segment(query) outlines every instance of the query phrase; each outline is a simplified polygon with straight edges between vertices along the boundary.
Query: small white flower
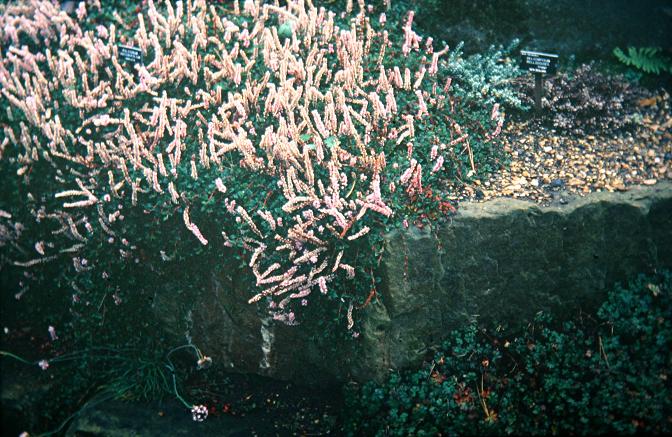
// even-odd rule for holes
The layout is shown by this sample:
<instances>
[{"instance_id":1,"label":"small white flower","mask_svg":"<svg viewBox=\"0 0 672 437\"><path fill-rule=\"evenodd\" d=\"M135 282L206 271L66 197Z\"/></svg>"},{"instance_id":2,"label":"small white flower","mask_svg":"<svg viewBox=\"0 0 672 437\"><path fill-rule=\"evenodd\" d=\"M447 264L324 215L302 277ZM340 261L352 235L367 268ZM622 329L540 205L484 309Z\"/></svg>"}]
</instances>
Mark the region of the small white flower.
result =
<instances>
[{"instance_id":1,"label":"small white flower","mask_svg":"<svg viewBox=\"0 0 672 437\"><path fill-rule=\"evenodd\" d=\"M196 405L192 407L191 411L193 420L198 422L202 422L206 419L208 415L208 411L206 406L202 405Z\"/></svg>"},{"instance_id":2,"label":"small white flower","mask_svg":"<svg viewBox=\"0 0 672 437\"><path fill-rule=\"evenodd\" d=\"M40 360L38 363L38 365L42 370L46 370L49 368L49 364L47 360Z\"/></svg>"}]
</instances>

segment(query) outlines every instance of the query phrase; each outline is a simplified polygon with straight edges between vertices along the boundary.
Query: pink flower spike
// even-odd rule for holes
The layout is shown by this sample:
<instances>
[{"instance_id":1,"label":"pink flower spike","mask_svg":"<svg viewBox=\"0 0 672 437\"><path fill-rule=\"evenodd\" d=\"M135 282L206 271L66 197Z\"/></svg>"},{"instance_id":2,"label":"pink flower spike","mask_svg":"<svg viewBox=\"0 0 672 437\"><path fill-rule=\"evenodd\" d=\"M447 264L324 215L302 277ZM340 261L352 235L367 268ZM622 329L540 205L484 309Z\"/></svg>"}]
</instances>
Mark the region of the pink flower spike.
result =
<instances>
[{"instance_id":1,"label":"pink flower spike","mask_svg":"<svg viewBox=\"0 0 672 437\"><path fill-rule=\"evenodd\" d=\"M444 160L443 156L439 156L432 170L432 173L434 173L440 170L441 169L444 162Z\"/></svg>"},{"instance_id":2,"label":"pink flower spike","mask_svg":"<svg viewBox=\"0 0 672 437\"><path fill-rule=\"evenodd\" d=\"M56 334L55 328L53 326L49 326L48 329L49 334L52 342L58 339L58 337Z\"/></svg>"}]
</instances>

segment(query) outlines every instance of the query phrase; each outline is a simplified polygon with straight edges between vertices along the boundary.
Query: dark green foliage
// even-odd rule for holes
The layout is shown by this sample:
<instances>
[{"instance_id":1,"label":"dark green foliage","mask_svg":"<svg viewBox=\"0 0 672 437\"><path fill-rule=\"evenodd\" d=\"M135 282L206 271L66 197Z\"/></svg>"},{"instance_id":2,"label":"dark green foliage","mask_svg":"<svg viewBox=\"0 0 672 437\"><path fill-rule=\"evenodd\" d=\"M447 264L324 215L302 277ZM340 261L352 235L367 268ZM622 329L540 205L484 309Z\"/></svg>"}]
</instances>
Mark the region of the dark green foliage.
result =
<instances>
[{"instance_id":1,"label":"dark green foliage","mask_svg":"<svg viewBox=\"0 0 672 437\"><path fill-rule=\"evenodd\" d=\"M672 73L672 59L665 55L660 48L650 47L634 48L636 47L628 47L627 53L617 47L613 51L613 53L619 61L627 65L643 71L647 73L651 73L657 75L664 72L668 73Z\"/></svg>"},{"instance_id":2,"label":"dark green foliage","mask_svg":"<svg viewBox=\"0 0 672 437\"><path fill-rule=\"evenodd\" d=\"M654 277L640 277L626 288L617 286L594 317L581 313L572 321L560 323L541 313L529 324L488 329L473 325L452 333L430 362L418 371L392 374L384 385L369 384L349 392L345 430L351 435L456 435L546 434L669 433L672 429L672 405L670 371L672 363L672 275L668 272Z\"/></svg>"}]
</instances>

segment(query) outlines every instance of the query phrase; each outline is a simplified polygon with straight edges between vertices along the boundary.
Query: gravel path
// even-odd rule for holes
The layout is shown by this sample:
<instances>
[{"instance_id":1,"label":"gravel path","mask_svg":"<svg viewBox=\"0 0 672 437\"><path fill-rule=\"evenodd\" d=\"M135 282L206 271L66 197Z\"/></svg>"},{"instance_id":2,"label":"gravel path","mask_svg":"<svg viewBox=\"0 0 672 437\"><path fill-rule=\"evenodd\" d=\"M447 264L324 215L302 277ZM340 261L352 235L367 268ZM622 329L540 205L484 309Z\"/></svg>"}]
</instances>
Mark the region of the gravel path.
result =
<instances>
[{"instance_id":1,"label":"gravel path","mask_svg":"<svg viewBox=\"0 0 672 437\"><path fill-rule=\"evenodd\" d=\"M635 131L617 134L596 134L579 137L559 134L535 120L511 120L503 133L505 150L512 159L508 168L493 174L488 179L461 186L456 184L447 188L457 194L451 198L458 201L482 201L499 197L509 197L527 199L543 204L558 202L564 203L568 196L604 191L623 191L634 185L653 185L662 180L672 180L672 118L669 94L663 93L657 98L639 102L645 113Z\"/></svg>"}]
</instances>

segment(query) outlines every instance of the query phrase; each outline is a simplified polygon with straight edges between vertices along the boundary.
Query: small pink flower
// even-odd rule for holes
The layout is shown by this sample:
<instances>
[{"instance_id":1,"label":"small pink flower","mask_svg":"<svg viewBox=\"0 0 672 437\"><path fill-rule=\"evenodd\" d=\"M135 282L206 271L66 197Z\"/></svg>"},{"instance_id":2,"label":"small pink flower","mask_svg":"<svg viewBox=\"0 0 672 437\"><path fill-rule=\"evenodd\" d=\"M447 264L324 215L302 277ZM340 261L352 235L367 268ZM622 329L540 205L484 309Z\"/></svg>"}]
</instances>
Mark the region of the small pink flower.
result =
<instances>
[{"instance_id":1,"label":"small pink flower","mask_svg":"<svg viewBox=\"0 0 672 437\"><path fill-rule=\"evenodd\" d=\"M42 370L46 370L49 368L49 364L47 360L40 360L38 363L38 365Z\"/></svg>"},{"instance_id":2,"label":"small pink flower","mask_svg":"<svg viewBox=\"0 0 672 437\"><path fill-rule=\"evenodd\" d=\"M307 306L308 304L308 300L306 299L302 299L301 301L301 305L303 306Z\"/></svg>"},{"instance_id":3,"label":"small pink flower","mask_svg":"<svg viewBox=\"0 0 672 437\"><path fill-rule=\"evenodd\" d=\"M55 328L53 326L49 326L48 329L49 334L52 341L54 341L58 339L58 337L56 334Z\"/></svg>"},{"instance_id":4,"label":"small pink flower","mask_svg":"<svg viewBox=\"0 0 672 437\"><path fill-rule=\"evenodd\" d=\"M197 362L197 370L206 369L211 366L212 362L211 358L206 356L202 356Z\"/></svg>"},{"instance_id":5,"label":"small pink flower","mask_svg":"<svg viewBox=\"0 0 672 437\"><path fill-rule=\"evenodd\" d=\"M87 15L86 5L84 1L81 1L78 6L76 10L77 19L80 21L84 20L84 19Z\"/></svg>"},{"instance_id":6,"label":"small pink flower","mask_svg":"<svg viewBox=\"0 0 672 437\"><path fill-rule=\"evenodd\" d=\"M402 223L404 227L404 228L408 229L409 228L409 224L407 220L408 219L404 219Z\"/></svg>"}]
</instances>

